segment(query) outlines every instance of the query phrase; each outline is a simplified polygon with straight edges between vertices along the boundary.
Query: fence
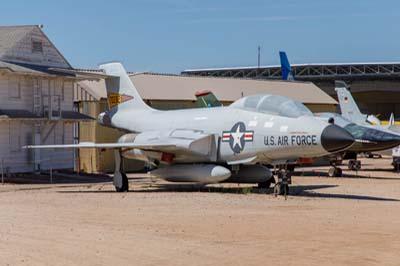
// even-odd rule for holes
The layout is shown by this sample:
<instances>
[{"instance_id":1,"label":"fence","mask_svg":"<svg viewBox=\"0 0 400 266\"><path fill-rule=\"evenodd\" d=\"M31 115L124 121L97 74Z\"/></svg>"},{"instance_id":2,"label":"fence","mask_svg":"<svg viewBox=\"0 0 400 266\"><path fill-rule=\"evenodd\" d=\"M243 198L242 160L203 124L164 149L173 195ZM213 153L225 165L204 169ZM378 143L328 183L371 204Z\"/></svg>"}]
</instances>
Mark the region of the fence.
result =
<instances>
[{"instance_id":1,"label":"fence","mask_svg":"<svg viewBox=\"0 0 400 266\"><path fill-rule=\"evenodd\" d=\"M75 165L74 159L70 164L64 160L59 159L56 161L50 157L45 159L37 160L17 160L14 158L10 158L4 157L6 158L1 158L1 183L4 185L5 177L10 178L14 175L30 173L34 173L38 174L47 173L49 174L49 181L52 185L53 179L54 170L67 169L73 170Z\"/></svg>"}]
</instances>

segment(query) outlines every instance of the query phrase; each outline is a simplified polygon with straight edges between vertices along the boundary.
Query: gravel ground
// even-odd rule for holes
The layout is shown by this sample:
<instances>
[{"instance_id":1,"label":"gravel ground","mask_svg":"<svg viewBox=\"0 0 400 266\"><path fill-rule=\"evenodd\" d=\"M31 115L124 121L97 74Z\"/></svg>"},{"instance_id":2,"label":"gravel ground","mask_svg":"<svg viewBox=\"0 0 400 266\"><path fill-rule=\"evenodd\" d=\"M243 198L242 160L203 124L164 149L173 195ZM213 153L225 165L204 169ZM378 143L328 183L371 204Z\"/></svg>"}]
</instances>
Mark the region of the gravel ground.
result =
<instances>
[{"instance_id":1,"label":"gravel ground","mask_svg":"<svg viewBox=\"0 0 400 266\"><path fill-rule=\"evenodd\" d=\"M253 190L249 187L232 184L220 184L207 187L166 183L161 181L153 182L138 175L130 175L130 184L134 191L127 193L114 193L111 183L76 184L70 183L51 185L45 183L7 184L0 186L0 265L262 265L400 265L400 175L391 171L390 159L363 159L363 169L356 177L354 172L346 171L343 178L326 178L327 167L315 167L300 169L293 178L292 194L288 199L272 196L272 190Z\"/></svg>"}]
</instances>

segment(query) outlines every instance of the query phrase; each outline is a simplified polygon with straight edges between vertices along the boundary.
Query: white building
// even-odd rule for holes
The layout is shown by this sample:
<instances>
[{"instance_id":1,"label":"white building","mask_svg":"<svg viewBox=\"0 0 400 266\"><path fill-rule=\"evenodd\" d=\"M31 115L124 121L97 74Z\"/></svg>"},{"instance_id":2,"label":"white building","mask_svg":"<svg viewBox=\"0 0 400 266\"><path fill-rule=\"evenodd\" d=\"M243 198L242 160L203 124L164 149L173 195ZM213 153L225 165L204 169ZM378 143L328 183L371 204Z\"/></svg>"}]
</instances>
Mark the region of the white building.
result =
<instances>
[{"instance_id":1,"label":"white building","mask_svg":"<svg viewBox=\"0 0 400 266\"><path fill-rule=\"evenodd\" d=\"M45 170L50 168L57 169L72 169L74 165L74 150L27 150L20 147L29 144L52 144L73 143L76 130L76 122L91 119L74 111L73 98L73 89L77 80L76 76L56 71L51 68L60 68L73 69L68 62L47 37L39 26L0 26L0 160L5 171L14 172L28 172L40 169Z\"/></svg>"}]
</instances>

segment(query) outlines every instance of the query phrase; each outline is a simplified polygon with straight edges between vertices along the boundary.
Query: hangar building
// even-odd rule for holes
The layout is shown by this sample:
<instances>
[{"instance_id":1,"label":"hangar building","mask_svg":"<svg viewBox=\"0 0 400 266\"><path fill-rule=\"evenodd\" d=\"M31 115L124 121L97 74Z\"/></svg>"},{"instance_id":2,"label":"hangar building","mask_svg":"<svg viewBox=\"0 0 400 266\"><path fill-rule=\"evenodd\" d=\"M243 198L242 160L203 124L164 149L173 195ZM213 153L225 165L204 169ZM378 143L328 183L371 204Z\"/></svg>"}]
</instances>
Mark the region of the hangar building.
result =
<instances>
[{"instance_id":1,"label":"hangar building","mask_svg":"<svg viewBox=\"0 0 400 266\"><path fill-rule=\"evenodd\" d=\"M223 78L197 77L148 73L129 75L141 95L148 104L154 108L166 110L184 108L196 108L196 91L211 90L225 106L244 96L262 93L284 95L295 99L306 104L314 112L335 111L337 102L311 82L291 82L264 80ZM80 112L95 118L101 112L105 111L107 107L105 84L103 80L100 81L80 81L75 88L75 101L79 103ZM113 171L113 153L109 151L91 150L80 150L80 169L89 172ZM107 142L114 141L124 133L116 130L103 127L95 122L80 123L79 133L81 141ZM136 166L132 161L127 161L128 170L134 170Z\"/></svg>"},{"instance_id":2,"label":"hangar building","mask_svg":"<svg viewBox=\"0 0 400 266\"><path fill-rule=\"evenodd\" d=\"M351 91L361 110L365 113L379 115L381 119L389 119L391 112L400 117L400 62L384 62L382 63L355 63L333 64L292 64L292 70L296 80L312 82L330 95L336 98L336 94L334 90L334 80L343 80L351 86ZM267 79L281 79L281 66L262 66L260 67L236 67L230 68L196 69L186 70L182 72L183 75L198 76L225 77L244 78Z\"/></svg>"},{"instance_id":3,"label":"hangar building","mask_svg":"<svg viewBox=\"0 0 400 266\"><path fill-rule=\"evenodd\" d=\"M77 122L87 120L91 118L74 111L73 98L73 90L76 79L74 75L69 75L57 72L51 68L60 68L73 69L68 62L47 37L39 26L0 26L0 156L1 168L6 172L29 172L50 169L74 169L74 152L70 150L31 150L21 149L22 145L33 144L74 143L74 126Z\"/></svg>"}]
</instances>

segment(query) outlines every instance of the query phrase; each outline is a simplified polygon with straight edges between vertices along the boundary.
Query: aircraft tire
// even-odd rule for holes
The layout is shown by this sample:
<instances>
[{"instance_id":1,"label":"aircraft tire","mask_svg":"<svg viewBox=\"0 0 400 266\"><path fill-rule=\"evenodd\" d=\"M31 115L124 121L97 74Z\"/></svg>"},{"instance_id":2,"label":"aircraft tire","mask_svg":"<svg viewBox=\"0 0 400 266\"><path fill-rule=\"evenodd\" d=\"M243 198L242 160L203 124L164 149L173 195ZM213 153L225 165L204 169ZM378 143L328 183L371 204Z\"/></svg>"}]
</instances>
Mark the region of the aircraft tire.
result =
<instances>
[{"instance_id":1,"label":"aircraft tire","mask_svg":"<svg viewBox=\"0 0 400 266\"><path fill-rule=\"evenodd\" d=\"M332 167L330 168L329 168L328 172L328 176L331 177L341 177L342 175L342 169L337 167Z\"/></svg>"},{"instance_id":2,"label":"aircraft tire","mask_svg":"<svg viewBox=\"0 0 400 266\"><path fill-rule=\"evenodd\" d=\"M348 169L350 170L354 170L354 161L353 160L349 160L348 165Z\"/></svg>"},{"instance_id":3,"label":"aircraft tire","mask_svg":"<svg viewBox=\"0 0 400 266\"><path fill-rule=\"evenodd\" d=\"M348 169L350 170L357 171L361 169L361 161L359 160L350 160L348 164Z\"/></svg>"},{"instance_id":4,"label":"aircraft tire","mask_svg":"<svg viewBox=\"0 0 400 266\"><path fill-rule=\"evenodd\" d=\"M291 172L294 172L295 168L295 165L294 164L291 164L287 165L287 170Z\"/></svg>"},{"instance_id":5,"label":"aircraft tire","mask_svg":"<svg viewBox=\"0 0 400 266\"><path fill-rule=\"evenodd\" d=\"M330 167L328 171L328 176L331 177L335 177L336 167Z\"/></svg>"},{"instance_id":6,"label":"aircraft tire","mask_svg":"<svg viewBox=\"0 0 400 266\"><path fill-rule=\"evenodd\" d=\"M342 169L340 168L336 168L335 171L335 177L342 177Z\"/></svg>"},{"instance_id":7,"label":"aircraft tire","mask_svg":"<svg viewBox=\"0 0 400 266\"><path fill-rule=\"evenodd\" d=\"M116 191L119 192L128 192L129 190L129 182L126 174L122 172L121 174L122 176L122 186L120 187L115 187Z\"/></svg>"}]
</instances>

